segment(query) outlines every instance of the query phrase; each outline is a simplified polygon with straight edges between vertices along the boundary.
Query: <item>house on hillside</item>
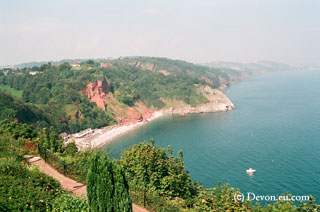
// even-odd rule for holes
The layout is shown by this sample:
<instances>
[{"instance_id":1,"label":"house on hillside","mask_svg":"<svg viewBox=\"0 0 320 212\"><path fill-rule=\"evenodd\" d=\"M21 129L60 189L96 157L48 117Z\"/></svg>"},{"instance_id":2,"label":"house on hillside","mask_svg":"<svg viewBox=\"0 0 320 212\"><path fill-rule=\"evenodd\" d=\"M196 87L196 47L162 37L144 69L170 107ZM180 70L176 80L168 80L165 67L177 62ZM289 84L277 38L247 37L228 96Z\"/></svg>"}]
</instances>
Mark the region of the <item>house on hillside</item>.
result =
<instances>
[{"instance_id":1,"label":"house on hillside","mask_svg":"<svg viewBox=\"0 0 320 212\"><path fill-rule=\"evenodd\" d=\"M107 63L101 62L100 65L101 68L104 68L112 66L111 63Z\"/></svg>"},{"instance_id":2,"label":"house on hillside","mask_svg":"<svg viewBox=\"0 0 320 212\"><path fill-rule=\"evenodd\" d=\"M3 71L3 73L6 77L7 75L9 71L10 70L5 70L7 71Z\"/></svg>"},{"instance_id":3,"label":"house on hillside","mask_svg":"<svg viewBox=\"0 0 320 212\"><path fill-rule=\"evenodd\" d=\"M80 62L69 62L69 65L72 67L80 67Z\"/></svg>"},{"instance_id":4,"label":"house on hillside","mask_svg":"<svg viewBox=\"0 0 320 212\"><path fill-rule=\"evenodd\" d=\"M37 71L30 71L29 74L31 75L35 75L40 72Z\"/></svg>"}]
</instances>

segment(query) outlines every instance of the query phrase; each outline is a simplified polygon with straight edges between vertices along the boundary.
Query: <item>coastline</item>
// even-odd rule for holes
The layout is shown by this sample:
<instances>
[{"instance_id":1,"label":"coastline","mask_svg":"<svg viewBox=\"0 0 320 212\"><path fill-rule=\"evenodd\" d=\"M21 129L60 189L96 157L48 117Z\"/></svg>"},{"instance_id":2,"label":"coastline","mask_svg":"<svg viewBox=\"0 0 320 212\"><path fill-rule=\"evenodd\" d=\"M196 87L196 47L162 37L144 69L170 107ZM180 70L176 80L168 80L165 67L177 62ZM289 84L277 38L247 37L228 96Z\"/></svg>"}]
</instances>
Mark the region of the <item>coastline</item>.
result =
<instances>
[{"instance_id":1,"label":"coastline","mask_svg":"<svg viewBox=\"0 0 320 212\"><path fill-rule=\"evenodd\" d=\"M167 110L161 110L155 112L147 119L143 121L137 122L131 124L125 125L117 125L109 126L99 129L95 130L95 131L92 135L83 137L84 138L73 138L76 145L80 150L93 149L101 147L110 143L116 138L118 137L126 134L133 130L134 130L154 120L164 116L167 115L172 114L167 112Z\"/></svg>"},{"instance_id":2,"label":"coastline","mask_svg":"<svg viewBox=\"0 0 320 212\"><path fill-rule=\"evenodd\" d=\"M209 101L209 103L202 104L195 107L186 104L177 108L173 107L156 111L149 117L145 120L126 125L117 125L109 126L102 128L94 130L94 133L85 136L80 138L70 138L67 142L75 142L75 143L79 150L95 149L111 143L114 139L140 127L152 121L164 116L169 115L177 115L184 116L185 114L198 113L223 112L230 111L234 109L234 105L229 99L221 90L213 89L208 87L204 87L200 91Z\"/></svg>"}]
</instances>

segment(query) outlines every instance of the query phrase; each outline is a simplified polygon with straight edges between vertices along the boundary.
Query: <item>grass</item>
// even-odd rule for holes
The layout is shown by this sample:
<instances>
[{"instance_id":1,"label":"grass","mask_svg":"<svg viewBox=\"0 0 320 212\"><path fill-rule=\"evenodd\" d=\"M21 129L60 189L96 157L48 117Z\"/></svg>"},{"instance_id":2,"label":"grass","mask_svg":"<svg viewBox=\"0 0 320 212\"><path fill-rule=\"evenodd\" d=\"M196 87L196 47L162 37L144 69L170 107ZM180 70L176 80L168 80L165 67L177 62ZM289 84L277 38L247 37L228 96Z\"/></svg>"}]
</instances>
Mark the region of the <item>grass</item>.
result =
<instances>
[{"instance_id":1,"label":"grass","mask_svg":"<svg viewBox=\"0 0 320 212\"><path fill-rule=\"evenodd\" d=\"M4 90L10 93L15 96L20 97L18 98L22 98L22 95L23 91L21 90L17 90L13 88L9 87L11 86L5 85L0 85L0 90Z\"/></svg>"}]
</instances>

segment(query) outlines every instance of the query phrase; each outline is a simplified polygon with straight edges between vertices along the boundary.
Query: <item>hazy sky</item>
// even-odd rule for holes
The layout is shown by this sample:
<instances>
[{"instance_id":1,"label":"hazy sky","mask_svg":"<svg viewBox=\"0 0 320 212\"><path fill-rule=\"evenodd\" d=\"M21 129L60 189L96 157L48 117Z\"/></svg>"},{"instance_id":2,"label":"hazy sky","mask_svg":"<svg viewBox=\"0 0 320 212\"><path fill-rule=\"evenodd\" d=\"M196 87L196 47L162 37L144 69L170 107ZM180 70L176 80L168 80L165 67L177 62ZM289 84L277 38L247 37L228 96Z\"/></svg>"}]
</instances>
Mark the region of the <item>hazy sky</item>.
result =
<instances>
[{"instance_id":1,"label":"hazy sky","mask_svg":"<svg viewBox=\"0 0 320 212\"><path fill-rule=\"evenodd\" d=\"M159 56L196 62L207 62L221 60L225 61L252 62L260 60L272 60L296 65L315 64L320 64L320 0L180 0L85 0L0 0L0 65L16 64L21 62L56 60L71 58L100 58L126 56Z\"/></svg>"}]
</instances>

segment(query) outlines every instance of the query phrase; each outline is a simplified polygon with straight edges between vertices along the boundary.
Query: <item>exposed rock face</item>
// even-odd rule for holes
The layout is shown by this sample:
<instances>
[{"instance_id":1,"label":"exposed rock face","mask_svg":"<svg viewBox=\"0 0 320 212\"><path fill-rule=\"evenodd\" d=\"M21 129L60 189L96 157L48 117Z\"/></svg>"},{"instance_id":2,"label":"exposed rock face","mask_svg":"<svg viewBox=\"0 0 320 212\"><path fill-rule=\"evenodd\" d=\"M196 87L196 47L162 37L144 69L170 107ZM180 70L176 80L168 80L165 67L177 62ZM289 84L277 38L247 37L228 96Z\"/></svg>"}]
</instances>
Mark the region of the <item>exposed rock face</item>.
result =
<instances>
[{"instance_id":1,"label":"exposed rock face","mask_svg":"<svg viewBox=\"0 0 320 212\"><path fill-rule=\"evenodd\" d=\"M163 74L165 76L169 76L171 73L165 70L159 70L159 72Z\"/></svg>"},{"instance_id":2,"label":"exposed rock face","mask_svg":"<svg viewBox=\"0 0 320 212\"><path fill-rule=\"evenodd\" d=\"M202 80L206 82L206 83L213 84L212 82L208 77L204 76L200 76L200 80Z\"/></svg>"},{"instance_id":3,"label":"exposed rock face","mask_svg":"<svg viewBox=\"0 0 320 212\"><path fill-rule=\"evenodd\" d=\"M129 107L123 104L121 104L115 99L113 95L110 91L109 81L106 78L102 81L98 80L94 82L88 84L82 91L91 102L95 102L97 106L103 110L105 110L107 105L109 105L111 113L112 113L114 118L118 121L119 124L124 125L130 124L143 121L149 118L153 113L153 111L149 109L141 102L137 102L133 107ZM81 113L77 113L77 116L81 116Z\"/></svg>"},{"instance_id":4,"label":"exposed rock face","mask_svg":"<svg viewBox=\"0 0 320 212\"><path fill-rule=\"evenodd\" d=\"M82 93L86 95L87 98L91 101L96 103L98 107L104 110L105 110L105 105L109 104L108 103L108 100L106 96L106 94L110 91L110 87L108 82L107 79L102 80L104 81L97 80L96 82L90 83L83 89Z\"/></svg>"},{"instance_id":5,"label":"exposed rock face","mask_svg":"<svg viewBox=\"0 0 320 212\"><path fill-rule=\"evenodd\" d=\"M132 107L128 107L112 106L112 103L110 107L111 107L115 114L115 118L121 126L122 125L126 125L133 124L133 123L145 121L153 115L153 110L152 110L148 108L141 102L136 102L134 106Z\"/></svg>"},{"instance_id":6,"label":"exposed rock face","mask_svg":"<svg viewBox=\"0 0 320 212\"><path fill-rule=\"evenodd\" d=\"M223 89L229 86L231 84L228 82L229 81L221 77L218 77L219 82L220 86L220 89Z\"/></svg>"},{"instance_id":7,"label":"exposed rock face","mask_svg":"<svg viewBox=\"0 0 320 212\"><path fill-rule=\"evenodd\" d=\"M126 113L126 122L133 123L139 121L137 122L143 121L143 117L141 113L135 110L135 109L131 107L129 108L128 109Z\"/></svg>"},{"instance_id":8,"label":"exposed rock face","mask_svg":"<svg viewBox=\"0 0 320 212\"><path fill-rule=\"evenodd\" d=\"M106 78L102 81L98 80L95 82L90 83L84 88L82 92L91 102L95 102L99 108L105 110L106 105L109 105L111 112L120 125L126 125L147 120L154 115L154 111L152 109L148 108L141 102L136 102L133 107L129 107L125 105L121 104L115 99L110 91L110 87ZM197 91L203 95L208 99L208 103L199 105L195 107L193 107L181 101L174 104L175 106L165 109L161 112L168 114L178 114L182 116L188 113L196 113L213 112L228 111L234 109L234 105L233 104L224 93L217 89L213 89L208 86L201 86L197 88ZM81 113L77 113L77 116L81 117Z\"/></svg>"},{"instance_id":9,"label":"exposed rock face","mask_svg":"<svg viewBox=\"0 0 320 212\"><path fill-rule=\"evenodd\" d=\"M154 72L156 67L156 64L145 63L145 64L139 61L135 63L135 67L143 70L148 70Z\"/></svg>"}]
</instances>

